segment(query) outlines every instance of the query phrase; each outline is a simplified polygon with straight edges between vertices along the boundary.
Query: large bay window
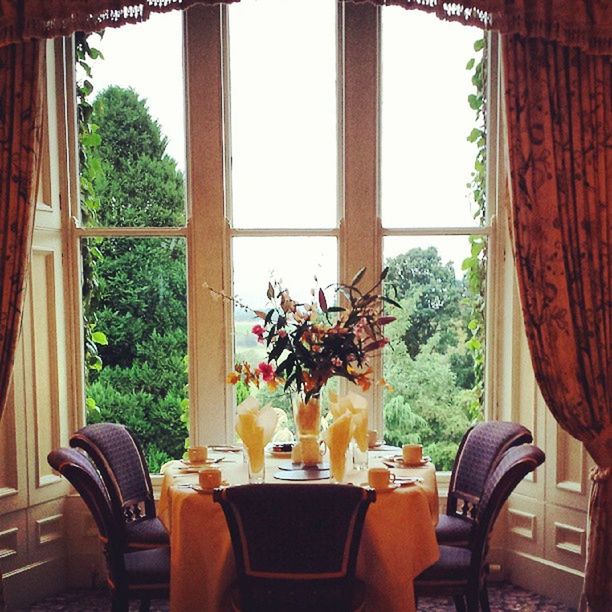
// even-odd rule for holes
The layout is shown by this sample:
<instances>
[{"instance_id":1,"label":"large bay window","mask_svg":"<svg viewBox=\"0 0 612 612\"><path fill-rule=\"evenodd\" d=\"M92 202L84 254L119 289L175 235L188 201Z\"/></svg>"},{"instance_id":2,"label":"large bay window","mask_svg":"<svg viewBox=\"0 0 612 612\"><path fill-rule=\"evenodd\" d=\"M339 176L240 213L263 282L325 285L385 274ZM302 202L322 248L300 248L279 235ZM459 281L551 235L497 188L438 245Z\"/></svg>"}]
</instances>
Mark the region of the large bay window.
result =
<instances>
[{"instance_id":1,"label":"large bay window","mask_svg":"<svg viewBox=\"0 0 612 612\"><path fill-rule=\"evenodd\" d=\"M70 232L84 257L81 268L88 290L81 306L86 316L90 352L84 388L90 419L117 419L132 426L144 437L153 469L179 452L185 435L205 444L232 441L236 392L224 379L236 359L259 360L262 352L249 330L256 320L229 300L215 300L207 285L234 296L254 308L263 308L268 280L280 279L296 298L308 299L311 287L350 279L360 267L367 267L364 285L377 278L383 265L391 266L387 287L403 305L390 332L391 348L375 362L375 380L384 377L388 385L375 385L367 392L371 423L393 443L421 439L441 468L447 468L461 434L482 412L482 324L474 312L484 313L484 247L491 238L490 213L473 194L475 180L484 181L485 167L474 165L485 134L466 140L479 125L475 112L484 90L467 65L483 33L423 13L324 0L245 0L227 7L195 6L185 12L158 16L130 30L153 33L138 42L138 54L125 81L112 66L114 52L124 44L120 29L99 42L106 59L90 60L94 93L85 99L93 104L88 136L81 138L81 189L87 212ZM163 36L167 57L156 57Z\"/></svg>"}]
</instances>

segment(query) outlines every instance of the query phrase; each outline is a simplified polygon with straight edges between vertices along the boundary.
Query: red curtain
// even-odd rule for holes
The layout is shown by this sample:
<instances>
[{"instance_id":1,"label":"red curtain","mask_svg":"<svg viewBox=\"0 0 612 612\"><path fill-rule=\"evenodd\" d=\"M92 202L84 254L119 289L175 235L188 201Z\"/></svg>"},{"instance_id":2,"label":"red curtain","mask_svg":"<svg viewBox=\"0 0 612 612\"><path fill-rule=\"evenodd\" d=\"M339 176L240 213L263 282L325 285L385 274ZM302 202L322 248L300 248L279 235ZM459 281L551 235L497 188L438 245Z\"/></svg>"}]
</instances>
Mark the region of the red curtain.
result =
<instances>
[{"instance_id":1,"label":"red curtain","mask_svg":"<svg viewBox=\"0 0 612 612\"><path fill-rule=\"evenodd\" d=\"M24 295L24 283L30 251L37 184L41 135L42 87L42 47L44 43L36 41L26 44L11 45L0 49L0 296L0 410L0 417L7 395L10 375L21 318L21 311Z\"/></svg>"},{"instance_id":2,"label":"red curtain","mask_svg":"<svg viewBox=\"0 0 612 612\"><path fill-rule=\"evenodd\" d=\"M0 419L6 401L17 339L19 332L25 289L25 279L30 253L37 184L41 136L42 98L42 41L0 47ZM0 573L0 608L5 608Z\"/></svg>"},{"instance_id":3,"label":"red curtain","mask_svg":"<svg viewBox=\"0 0 612 612\"><path fill-rule=\"evenodd\" d=\"M584 444L598 466L594 471L590 505L590 529L585 586L586 601L592 610L609 609L612 573L609 517L612 458L611 384L612 352L612 311L610 235L612 228L612 67L609 57L590 55L578 49L539 39L527 39L518 35L505 35L503 44L512 203L512 225L516 266L524 318L535 374L546 403L560 425Z\"/></svg>"}]
</instances>

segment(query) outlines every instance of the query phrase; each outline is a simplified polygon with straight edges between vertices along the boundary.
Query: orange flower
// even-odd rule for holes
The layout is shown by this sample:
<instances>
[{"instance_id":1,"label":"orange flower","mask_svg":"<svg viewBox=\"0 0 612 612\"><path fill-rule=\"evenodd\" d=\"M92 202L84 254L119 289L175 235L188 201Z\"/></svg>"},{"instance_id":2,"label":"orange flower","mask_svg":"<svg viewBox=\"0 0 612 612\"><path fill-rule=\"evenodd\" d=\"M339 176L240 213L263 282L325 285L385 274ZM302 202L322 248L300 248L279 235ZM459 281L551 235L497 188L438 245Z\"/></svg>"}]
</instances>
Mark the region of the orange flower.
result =
<instances>
[{"instance_id":1,"label":"orange flower","mask_svg":"<svg viewBox=\"0 0 612 612\"><path fill-rule=\"evenodd\" d=\"M240 380L240 375L237 371L232 371L227 374L226 378L226 382L233 385L237 384Z\"/></svg>"},{"instance_id":2,"label":"orange flower","mask_svg":"<svg viewBox=\"0 0 612 612\"><path fill-rule=\"evenodd\" d=\"M357 375L354 382L364 391L366 391L370 388L371 384L371 380L372 368L370 367Z\"/></svg>"}]
</instances>

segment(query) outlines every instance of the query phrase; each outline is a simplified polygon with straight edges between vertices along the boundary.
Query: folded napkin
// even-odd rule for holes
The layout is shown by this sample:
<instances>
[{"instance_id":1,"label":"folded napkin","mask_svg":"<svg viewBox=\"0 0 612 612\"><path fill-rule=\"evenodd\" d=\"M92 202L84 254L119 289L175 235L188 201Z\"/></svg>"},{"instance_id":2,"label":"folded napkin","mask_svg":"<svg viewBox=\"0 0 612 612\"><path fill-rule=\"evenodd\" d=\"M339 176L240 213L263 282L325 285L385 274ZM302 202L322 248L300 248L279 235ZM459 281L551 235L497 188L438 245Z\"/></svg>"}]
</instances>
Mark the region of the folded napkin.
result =
<instances>
[{"instance_id":1,"label":"folded napkin","mask_svg":"<svg viewBox=\"0 0 612 612\"><path fill-rule=\"evenodd\" d=\"M268 405L261 408L256 398L249 396L237 407L236 431L247 451L251 469L255 472L260 472L264 464L264 447L271 440L276 427L278 416L274 409Z\"/></svg>"},{"instance_id":2,"label":"folded napkin","mask_svg":"<svg viewBox=\"0 0 612 612\"><path fill-rule=\"evenodd\" d=\"M336 394L330 395L330 409L334 419L348 412L351 416L351 428L350 437L354 439L361 452L367 452L368 448L368 411L367 400L362 396L354 392L350 392L344 396L338 397Z\"/></svg>"},{"instance_id":3,"label":"folded napkin","mask_svg":"<svg viewBox=\"0 0 612 612\"><path fill-rule=\"evenodd\" d=\"M351 436L351 429L352 415L350 411L346 411L335 418L329 426L326 432L325 440L329 450L331 476L339 482L343 480L346 469L346 453Z\"/></svg>"}]
</instances>

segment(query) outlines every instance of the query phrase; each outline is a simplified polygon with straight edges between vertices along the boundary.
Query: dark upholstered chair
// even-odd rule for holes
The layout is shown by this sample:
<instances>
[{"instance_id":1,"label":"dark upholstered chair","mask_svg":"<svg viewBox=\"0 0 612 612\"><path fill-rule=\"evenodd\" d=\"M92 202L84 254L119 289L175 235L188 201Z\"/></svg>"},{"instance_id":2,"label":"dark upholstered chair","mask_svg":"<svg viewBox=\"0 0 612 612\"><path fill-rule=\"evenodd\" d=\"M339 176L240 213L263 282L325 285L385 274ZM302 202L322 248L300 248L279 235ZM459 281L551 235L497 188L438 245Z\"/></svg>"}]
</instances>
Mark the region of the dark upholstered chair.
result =
<instances>
[{"instance_id":1,"label":"dark upholstered chair","mask_svg":"<svg viewBox=\"0 0 612 612\"><path fill-rule=\"evenodd\" d=\"M415 596L453 596L457 612L477 612L480 608L485 612L489 612L489 606L486 582L487 568L485 561L488 550L488 540L495 521L504 503L515 488L526 475L543 463L545 455L537 446L525 445L510 448L504 453L486 482L475 519L470 544L466 547L440 545L440 560L414 579Z\"/></svg>"},{"instance_id":2,"label":"dark upholstered chair","mask_svg":"<svg viewBox=\"0 0 612 612\"><path fill-rule=\"evenodd\" d=\"M157 518L152 486L147 464L139 442L129 429L123 425L112 423L90 424L75 433L70 437L70 446L83 449L90 457L101 474L110 496L111 506L117 518L123 525L128 550L136 550L169 545L169 536L162 522Z\"/></svg>"},{"instance_id":3,"label":"dark upholstered chair","mask_svg":"<svg viewBox=\"0 0 612 612\"><path fill-rule=\"evenodd\" d=\"M213 497L223 508L230 532L239 582L233 594L233 609L244 611L291 612L337 612L363 609L365 600L365 585L355 577L355 567L365 517L369 504L375 500L374 490L349 485L319 484L258 484L215 489Z\"/></svg>"},{"instance_id":4,"label":"dark upholstered chair","mask_svg":"<svg viewBox=\"0 0 612 612\"><path fill-rule=\"evenodd\" d=\"M517 423L498 421L490 421L477 424L468 430L461 441L455 460L449 485L446 514L440 515L436 531L436 536L439 544L462 546L468 545L474 521L487 477L492 471L505 451L514 446L532 442L532 436L528 429Z\"/></svg>"},{"instance_id":5,"label":"dark upholstered chair","mask_svg":"<svg viewBox=\"0 0 612 612\"><path fill-rule=\"evenodd\" d=\"M137 598L141 600L140 611L147 611L152 598L169 598L170 550L168 546L126 553L122 525L118 525L111 508L109 494L98 472L87 456L78 450L67 448L60 448L48 454L48 463L72 484L85 502L94 517L104 549L108 572L108 582L112 595L112 612L128 611L130 598Z\"/></svg>"}]
</instances>

